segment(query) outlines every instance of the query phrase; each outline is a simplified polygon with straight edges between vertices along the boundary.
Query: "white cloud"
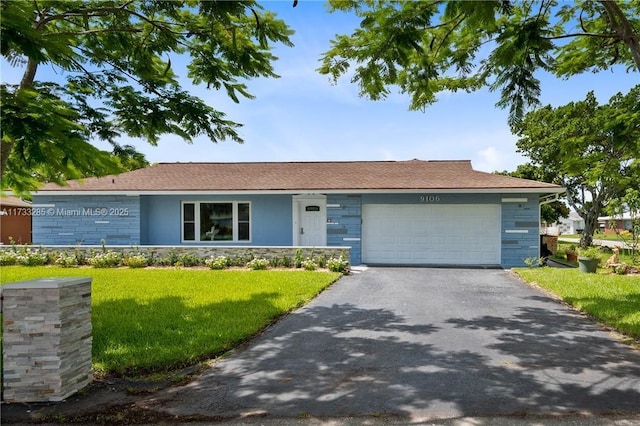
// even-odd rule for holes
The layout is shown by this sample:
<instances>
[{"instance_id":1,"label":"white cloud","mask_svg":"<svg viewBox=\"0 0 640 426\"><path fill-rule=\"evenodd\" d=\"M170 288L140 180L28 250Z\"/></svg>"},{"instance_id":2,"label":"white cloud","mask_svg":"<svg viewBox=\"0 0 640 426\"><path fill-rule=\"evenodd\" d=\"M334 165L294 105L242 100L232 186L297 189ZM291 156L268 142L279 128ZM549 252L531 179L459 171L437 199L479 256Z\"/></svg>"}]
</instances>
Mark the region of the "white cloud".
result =
<instances>
[{"instance_id":1,"label":"white cloud","mask_svg":"<svg viewBox=\"0 0 640 426\"><path fill-rule=\"evenodd\" d=\"M480 150L472 161L475 170L490 172L507 170L505 171L513 171L517 166L526 162L526 158L513 151L502 151L494 146L490 146L481 150Z\"/></svg>"},{"instance_id":2,"label":"white cloud","mask_svg":"<svg viewBox=\"0 0 640 426\"><path fill-rule=\"evenodd\" d=\"M496 148L492 146L480 151L478 155L479 160L475 166L476 170L489 171L498 170L498 169L503 161L504 156L500 154Z\"/></svg>"}]
</instances>

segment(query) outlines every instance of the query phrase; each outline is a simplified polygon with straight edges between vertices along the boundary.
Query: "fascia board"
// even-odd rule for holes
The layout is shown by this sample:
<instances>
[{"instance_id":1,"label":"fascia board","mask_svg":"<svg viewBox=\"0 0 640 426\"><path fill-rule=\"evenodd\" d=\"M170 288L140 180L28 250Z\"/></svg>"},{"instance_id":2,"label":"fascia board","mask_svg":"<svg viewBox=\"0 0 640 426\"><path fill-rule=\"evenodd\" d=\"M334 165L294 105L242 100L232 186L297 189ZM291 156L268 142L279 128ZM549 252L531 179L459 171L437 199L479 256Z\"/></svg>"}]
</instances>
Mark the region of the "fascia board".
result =
<instances>
[{"instance_id":1,"label":"fascia board","mask_svg":"<svg viewBox=\"0 0 640 426\"><path fill-rule=\"evenodd\" d=\"M388 194L411 193L432 193L442 194L446 193L469 194L494 194L498 193L507 194L514 193L549 194L562 193L566 191L563 187L557 188L499 188L467 189L463 188L449 189L445 188L431 189L427 188L423 189L308 189L286 190L255 190L223 191L195 190L189 190L181 191L177 190L143 191L80 191L66 190L46 191L46 190L34 192L33 195L117 195L131 196L152 195L228 195L232 194L253 195L280 194L355 194Z\"/></svg>"}]
</instances>

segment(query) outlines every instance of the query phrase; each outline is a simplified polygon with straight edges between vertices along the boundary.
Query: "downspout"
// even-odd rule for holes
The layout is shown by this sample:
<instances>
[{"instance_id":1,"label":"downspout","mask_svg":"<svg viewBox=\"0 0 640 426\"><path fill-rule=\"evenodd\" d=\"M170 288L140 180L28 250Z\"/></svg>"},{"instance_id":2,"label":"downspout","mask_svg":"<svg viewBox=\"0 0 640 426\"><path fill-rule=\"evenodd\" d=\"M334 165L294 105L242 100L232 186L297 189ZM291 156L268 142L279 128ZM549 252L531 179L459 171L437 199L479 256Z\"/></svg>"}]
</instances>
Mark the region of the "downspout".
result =
<instances>
[{"instance_id":1,"label":"downspout","mask_svg":"<svg viewBox=\"0 0 640 426\"><path fill-rule=\"evenodd\" d=\"M564 191L560 193L557 193L549 194L540 198L539 205L539 210L538 215L539 221L540 223L541 215L541 209L543 205L552 203L553 202L558 201L561 194L564 194ZM538 237L538 252L540 255L541 249L541 242L542 238Z\"/></svg>"},{"instance_id":2,"label":"downspout","mask_svg":"<svg viewBox=\"0 0 640 426\"><path fill-rule=\"evenodd\" d=\"M551 194L541 197L540 201L539 202L539 214L538 216L540 221L541 215L541 209L542 205L549 204L551 203L559 200L560 194L563 194L564 192L560 193L557 193Z\"/></svg>"},{"instance_id":3,"label":"downspout","mask_svg":"<svg viewBox=\"0 0 640 426\"><path fill-rule=\"evenodd\" d=\"M559 199L560 194L563 194L564 192L560 193L556 193L547 195L548 196L541 197L541 201L539 203L540 206L551 203L551 202L558 201Z\"/></svg>"}]
</instances>

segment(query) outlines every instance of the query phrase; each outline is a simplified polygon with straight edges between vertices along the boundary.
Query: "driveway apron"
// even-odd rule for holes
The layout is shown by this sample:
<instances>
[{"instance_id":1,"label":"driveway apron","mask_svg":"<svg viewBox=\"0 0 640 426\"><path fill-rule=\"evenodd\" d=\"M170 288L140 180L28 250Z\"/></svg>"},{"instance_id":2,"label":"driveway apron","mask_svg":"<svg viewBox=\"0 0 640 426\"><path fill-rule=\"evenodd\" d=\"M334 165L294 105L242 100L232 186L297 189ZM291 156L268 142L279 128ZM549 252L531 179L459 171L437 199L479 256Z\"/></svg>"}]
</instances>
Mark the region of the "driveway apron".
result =
<instances>
[{"instance_id":1,"label":"driveway apron","mask_svg":"<svg viewBox=\"0 0 640 426\"><path fill-rule=\"evenodd\" d=\"M472 416L546 415L578 413L603 414L639 413L640 409L640 353L622 344L588 319L521 282L506 270L409 268L370 268L361 273L345 277L305 307L284 318L242 349L217 363L197 380L185 386L171 389L143 402L147 407L176 415L229 416L265 415L288 418L386 415L415 420Z\"/></svg>"}]
</instances>

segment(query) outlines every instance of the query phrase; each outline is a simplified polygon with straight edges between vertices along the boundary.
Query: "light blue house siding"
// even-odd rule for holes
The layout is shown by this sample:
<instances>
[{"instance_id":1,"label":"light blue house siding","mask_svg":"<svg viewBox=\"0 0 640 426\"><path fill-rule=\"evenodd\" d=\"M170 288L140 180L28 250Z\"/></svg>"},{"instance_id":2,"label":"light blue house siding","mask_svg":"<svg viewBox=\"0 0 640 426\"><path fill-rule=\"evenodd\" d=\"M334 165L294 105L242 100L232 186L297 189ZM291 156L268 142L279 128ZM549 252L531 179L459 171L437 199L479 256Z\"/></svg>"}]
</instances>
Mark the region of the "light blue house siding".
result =
<instances>
[{"instance_id":1,"label":"light blue house siding","mask_svg":"<svg viewBox=\"0 0 640 426\"><path fill-rule=\"evenodd\" d=\"M147 195L135 196L113 195L34 195L33 244L50 245L100 244L103 240L108 245L189 245L181 241L181 204L186 201L202 201L249 202L251 206L251 241L225 245L264 246L291 246L293 242L293 196L289 194L267 194L263 195L232 195L222 196L200 195ZM437 203L450 205L461 204L491 204L500 206L501 224L500 247L501 267L523 266L526 258L539 257L539 194L438 194ZM351 262L355 265L362 262L362 206L368 204L425 204L430 194L327 194L327 246L350 247Z\"/></svg>"},{"instance_id":2,"label":"light blue house siding","mask_svg":"<svg viewBox=\"0 0 640 426\"><path fill-rule=\"evenodd\" d=\"M327 246L336 246L351 247L350 252L351 262L356 265L361 263L361 235L362 223L361 196L354 194L349 195L335 194L330 194L327 198Z\"/></svg>"},{"instance_id":3,"label":"light blue house siding","mask_svg":"<svg viewBox=\"0 0 640 426\"><path fill-rule=\"evenodd\" d=\"M149 195L140 197L142 217L141 224L141 245L162 245L203 244L202 242L192 243L181 243L181 213L182 203L190 201L247 202L251 204L250 211L251 241L240 243L225 243L225 245L282 246L292 246L292 195L243 195L221 196L195 195Z\"/></svg>"},{"instance_id":4,"label":"light blue house siding","mask_svg":"<svg viewBox=\"0 0 640 426\"><path fill-rule=\"evenodd\" d=\"M71 245L84 244L91 245L104 243L110 245L135 245L140 244L140 224L141 220L140 201L139 196L109 195L89 195L59 196L35 195L33 201L32 233L34 244L49 245Z\"/></svg>"},{"instance_id":5,"label":"light blue house siding","mask_svg":"<svg viewBox=\"0 0 640 426\"><path fill-rule=\"evenodd\" d=\"M92 245L104 243L108 245L182 245L181 236L181 206L184 201L231 201L249 202L251 206L251 241L234 245L277 246L292 246L292 197L288 195L216 196L143 195L139 196L92 195L88 196L68 195L53 196L34 195L34 204L38 212L43 213L33 217L33 244L52 245L74 245L79 244Z\"/></svg>"},{"instance_id":6,"label":"light blue house siding","mask_svg":"<svg viewBox=\"0 0 640 426\"><path fill-rule=\"evenodd\" d=\"M510 194L501 197L502 213L501 248L501 266L508 267L524 266L524 260L528 258L540 258L540 250L539 246L540 242L539 197L537 194L530 194L516 195Z\"/></svg>"}]
</instances>

